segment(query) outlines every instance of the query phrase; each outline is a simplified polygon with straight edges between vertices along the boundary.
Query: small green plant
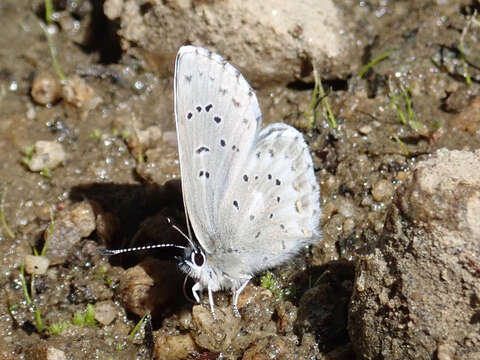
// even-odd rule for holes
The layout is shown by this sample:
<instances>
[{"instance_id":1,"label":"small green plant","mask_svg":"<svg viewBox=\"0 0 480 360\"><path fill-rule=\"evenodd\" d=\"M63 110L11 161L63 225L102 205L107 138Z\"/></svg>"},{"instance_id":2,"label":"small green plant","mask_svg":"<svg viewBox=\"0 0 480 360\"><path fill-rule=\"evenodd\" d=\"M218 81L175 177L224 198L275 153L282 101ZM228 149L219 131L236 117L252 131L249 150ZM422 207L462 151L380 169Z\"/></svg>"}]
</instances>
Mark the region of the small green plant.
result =
<instances>
[{"instance_id":1,"label":"small green plant","mask_svg":"<svg viewBox=\"0 0 480 360\"><path fill-rule=\"evenodd\" d=\"M35 151L35 149L33 145L31 145L26 147L25 148L23 152L24 152L24 156L22 159L22 163L27 166L30 164L32 158Z\"/></svg>"},{"instance_id":2,"label":"small green plant","mask_svg":"<svg viewBox=\"0 0 480 360\"><path fill-rule=\"evenodd\" d=\"M280 283L273 273L269 271L265 271L267 272L260 278L260 286L271 291L274 296L278 298L284 298L285 296L285 292L282 288Z\"/></svg>"},{"instance_id":3,"label":"small green plant","mask_svg":"<svg viewBox=\"0 0 480 360\"><path fill-rule=\"evenodd\" d=\"M24 270L24 266L22 263L20 266L20 280L22 284L22 287L25 299L28 305L32 306L34 314L34 316L36 324L37 331L41 333L45 330L39 309L36 307L32 300L32 298L29 293ZM33 295L33 291L32 292L34 282L34 277L32 274L30 286L32 293Z\"/></svg>"},{"instance_id":4,"label":"small green plant","mask_svg":"<svg viewBox=\"0 0 480 360\"><path fill-rule=\"evenodd\" d=\"M333 129L337 127L337 122L329 103L328 97L325 92L320 78L317 70L315 68L313 72L314 76L314 88L310 102L304 114L308 121L308 128L310 129L316 125L318 119L317 110L319 106L324 117L329 127Z\"/></svg>"},{"instance_id":5,"label":"small green plant","mask_svg":"<svg viewBox=\"0 0 480 360\"><path fill-rule=\"evenodd\" d=\"M150 315L149 313L145 313L142 317L137 323L130 333L128 337L131 340L133 340L135 336L138 332L145 321L147 319L149 320Z\"/></svg>"},{"instance_id":6,"label":"small green plant","mask_svg":"<svg viewBox=\"0 0 480 360\"><path fill-rule=\"evenodd\" d=\"M39 255L35 248L33 249L34 251L34 255L38 255L45 256L51 237L55 229L54 214L53 209L50 205L49 211L50 219L50 223L49 223L47 235L41 251Z\"/></svg>"},{"instance_id":7,"label":"small green plant","mask_svg":"<svg viewBox=\"0 0 480 360\"><path fill-rule=\"evenodd\" d=\"M462 31L462 33L460 39L459 49L464 75L465 80L467 85L470 85L472 82L468 69L468 65L465 54L464 40L472 23L478 25L477 21L476 20L477 11L475 10L473 14L467 22L465 26Z\"/></svg>"},{"instance_id":8,"label":"small green plant","mask_svg":"<svg viewBox=\"0 0 480 360\"><path fill-rule=\"evenodd\" d=\"M89 138L92 139L100 139L101 135L101 134L100 130L96 129L95 128L92 132L91 134L90 132Z\"/></svg>"},{"instance_id":9,"label":"small green plant","mask_svg":"<svg viewBox=\"0 0 480 360\"><path fill-rule=\"evenodd\" d=\"M15 235L8 225L6 218L4 209L4 205L6 197L7 192L7 188L5 187L2 194L0 201L0 220L2 224L3 227L7 233L10 238L14 239Z\"/></svg>"},{"instance_id":10,"label":"small green plant","mask_svg":"<svg viewBox=\"0 0 480 360\"><path fill-rule=\"evenodd\" d=\"M97 279L104 280L108 287L112 288L112 287L114 284L114 280L108 275L104 266L100 266L98 269L97 273L95 274L95 278Z\"/></svg>"},{"instance_id":11,"label":"small green plant","mask_svg":"<svg viewBox=\"0 0 480 360\"><path fill-rule=\"evenodd\" d=\"M47 329L47 332L51 335L56 335L61 333L71 326L72 324L71 322L67 321L61 321L63 322L54 323L50 325Z\"/></svg>"},{"instance_id":12,"label":"small green plant","mask_svg":"<svg viewBox=\"0 0 480 360\"><path fill-rule=\"evenodd\" d=\"M358 75L359 78L362 78L373 66L382 61L386 59L391 55L392 51L390 50L391 51L387 51L381 54L372 60L363 67Z\"/></svg>"},{"instance_id":13,"label":"small green plant","mask_svg":"<svg viewBox=\"0 0 480 360\"><path fill-rule=\"evenodd\" d=\"M92 326L92 327L97 325L97 321L95 319L95 310L94 305L88 303L85 311L79 311L74 313L73 320L73 324L77 326Z\"/></svg>"},{"instance_id":14,"label":"small green plant","mask_svg":"<svg viewBox=\"0 0 480 360\"><path fill-rule=\"evenodd\" d=\"M416 115L414 111L411 96L410 88L400 85L400 93L394 92L390 95L390 101L389 105L392 109L396 111L398 118L402 124L407 125L417 132L422 135L425 135L429 132L425 125L420 122L416 119Z\"/></svg>"},{"instance_id":15,"label":"small green plant","mask_svg":"<svg viewBox=\"0 0 480 360\"><path fill-rule=\"evenodd\" d=\"M53 12L54 13L52 0L45 0L45 19L47 26L42 23L40 25L46 36L51 56L54 69L57 75L62 81L66 81L67 79L62 71L57 58L57 53L53 38L50 32L50 28L49 26L53 24L54 20Z\"/></svg>"},{"instance_id":16,"label":"small green plant","mask_svg":"<svg viewBox=\"0 0 480 360\"><path fill-rule=\"evenodd\" d=\"M405 143L401 141L401 139L395 134L391 134L391 135L394 139L399 145L402 151L402 154L405 156L409 156L409 152L407 147Z\"/></svg>"},{"instance_id":17,"label":"small green plant","mask_svg":"<svg viewBox=\"0 0 480 360\"><path fill-rule=\"evenodd\" d=\"M46 22L50 24L54 22L53 15L53 4L52 0L45 0L45 16Z\"/></svg>"},{"instance_id":18,"label":"small green plant","mask_svg":"<svg viewBox=\"0 0 480 360\"><path fill-rule=\"evenodd\" d=\"M52 173L50 169L49 168L45 168L43 169L38 173L42 176L50 179L52 177Z\"/></svg>"}]
</instances>

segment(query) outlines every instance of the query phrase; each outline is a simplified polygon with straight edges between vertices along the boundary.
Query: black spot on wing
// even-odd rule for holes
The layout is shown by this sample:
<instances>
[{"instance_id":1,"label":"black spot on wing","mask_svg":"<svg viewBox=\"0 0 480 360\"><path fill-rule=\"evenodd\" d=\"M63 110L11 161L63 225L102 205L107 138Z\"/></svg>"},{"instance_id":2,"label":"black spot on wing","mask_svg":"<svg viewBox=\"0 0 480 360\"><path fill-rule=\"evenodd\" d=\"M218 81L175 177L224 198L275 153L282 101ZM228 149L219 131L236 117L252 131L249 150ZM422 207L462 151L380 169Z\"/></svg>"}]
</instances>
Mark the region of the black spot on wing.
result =
<instances>
[{"instance_id":1,"label":"black spot on wing","mask_svg":"<svg viewBox=\"0 0 480 360\"><path fill-rule=\"evenodd\" d=\"M197 148L195 152L198 154L201 154L203 152L209 152L210 150L209 148L205 146L200 146L202 147Z\"/></svg>"}]
</instances>

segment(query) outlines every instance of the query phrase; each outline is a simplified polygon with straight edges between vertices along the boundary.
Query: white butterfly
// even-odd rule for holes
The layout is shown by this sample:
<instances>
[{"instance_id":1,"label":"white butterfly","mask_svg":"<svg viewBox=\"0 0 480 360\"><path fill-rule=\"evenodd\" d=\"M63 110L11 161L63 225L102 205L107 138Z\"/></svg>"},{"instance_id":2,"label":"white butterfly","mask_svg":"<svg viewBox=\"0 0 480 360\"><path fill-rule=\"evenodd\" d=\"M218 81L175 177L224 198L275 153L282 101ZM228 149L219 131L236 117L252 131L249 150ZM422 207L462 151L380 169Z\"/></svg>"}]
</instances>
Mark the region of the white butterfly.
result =
<instances>
[{"instance_id":1,"label":"white butterfly","mask_svg":"<svg viewBox=\"0 0 480 360\"><path fill-rule=\"evenodd\" d=\"M239 295L254 274L282 263L294 255L303 247L321 239L318 227L320 218L319 189L314 173L311 156L301 133L292 127L281 123L272 124L261 130L262 117L255 93L238 70L218 55L200 47L184 46L179 51L176 58L174 91L176 124L183 196L186 213L198 242L191 241L179 266L197 282L192 289L195 299L199 301L198 291L207 288L211 310L214 315L213 292L223 289L231 289L234 293L233 304L236 315Z\"/></svg>"}]
</instances>

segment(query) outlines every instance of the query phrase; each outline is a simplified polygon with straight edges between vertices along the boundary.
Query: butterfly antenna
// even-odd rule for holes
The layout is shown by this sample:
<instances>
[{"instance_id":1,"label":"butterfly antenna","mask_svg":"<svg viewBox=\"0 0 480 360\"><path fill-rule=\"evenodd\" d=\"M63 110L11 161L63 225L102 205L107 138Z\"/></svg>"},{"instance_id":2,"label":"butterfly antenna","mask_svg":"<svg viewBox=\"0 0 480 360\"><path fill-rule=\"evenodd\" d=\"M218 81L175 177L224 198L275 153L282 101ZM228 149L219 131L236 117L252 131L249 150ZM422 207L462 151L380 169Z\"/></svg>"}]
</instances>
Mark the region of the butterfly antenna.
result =
<instances>
[{"instance_id":1,"label":"butterfly antenna","mask_svg":"<svg viewBox=\"0 0 480 360\"><path fill-rule=\"evenodd\" d=\"M193 249L197 250L197 246L196 245L192 240L190 232L188 236L177 226L174 224L173 223L171 219L167 217L167 221L170 226L181 234L189 243L193 248ZM187 225L189 231L190 229L188 226L188 221L187 219ZM188 215L187 218L188 220Z\"/></svg>"},{"instance_id":2,"label":"butterfly antenna","mask_svg":"<svg viewBox=\"0 0 480 360\"><path fill-rule=\"evenodd\" d=\"M115 255L123 253L138 251L145 250L149 250L153 249L160 248L172 247L185 250L184 249L187 247L174 244L158 244L154 245L150 245L146 246L129 248L121 249L114 249L112 250L108 249L102 250L100 251L101 255Z\"/></svg>"}]
</instances>

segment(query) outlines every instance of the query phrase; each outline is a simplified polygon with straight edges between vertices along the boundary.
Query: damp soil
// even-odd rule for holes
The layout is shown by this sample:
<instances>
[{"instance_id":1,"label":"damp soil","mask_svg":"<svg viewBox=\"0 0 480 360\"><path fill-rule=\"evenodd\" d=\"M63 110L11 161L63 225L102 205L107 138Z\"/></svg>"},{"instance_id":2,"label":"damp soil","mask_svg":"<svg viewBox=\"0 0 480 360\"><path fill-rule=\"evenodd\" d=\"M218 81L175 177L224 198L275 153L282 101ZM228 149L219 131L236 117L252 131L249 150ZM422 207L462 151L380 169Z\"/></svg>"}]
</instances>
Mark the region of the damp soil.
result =
<instances>
[{"instance_id":1,"label":"damp soil","mask_svg":"<svg viewBox=\"0 0 480 360\"><path fill-rule=\"evenodd\" d=\"M338 6L350 21L359 42L357 60L365 64L383 57L361 77L352 71L339 78L322 78L337 125L328 122L318 105L316 123L307 115L314 90L314 83L294 83L256 89L266 124L282 120L300 129L309 143L321 189L323 243L314 246L286 265L272 270L269 282L260 273L249 290L253 299L243 312L243 324L226 316L226 324L235 323L244 333L225 347L208 344L208 330L182 292L183 278L175 267L166 266L158 281L166 282L153 304L152 320L130 339L129 335L146 307L121 296L130 287L121 283L126 271L147 256L160 258L163 265L176 256L171 252L157 252L108 259L100 254L101 249L177 241L178 236L165 223L166 216L183 225L183 217L173 111L173 77L147 72L140 60L122 53L120 40L116 35L118 24L106 20L101 1L54 1L58 18L50 28L51 45L46 36L43 1L9 1L0 3L0 189L2 196L0 243L0 359L47 359L45 347L59 349L70 359L145 359L155 351L155 336L190 336L194 339L191 358L210 359L221 353L227 358L257 358L255 354L268 354L269 358L319 358L327 353L330 358L355 358L347 333L347 309L354 276L352 261L357 254L370 252L381 234L392 196L416 162L440 148L473 150L480 148L480 117L475 115L480 76L478 59L480 27L467 19L479 8L477 1L457 1L439 6L435 1L403 2L339 2ZM54 96L50 104L41 104L31 90L41 75L58 82L50 51L54 47L61 70L67 79L80 79L73 88L78 97ZM59 142L66 154L61 163L50 170L31 171L31 149L38 141ZM26 255L40 251L55 231L59 242L71 240L67 248L52 241L51 258L56 260L43 275L21 274ZM81 321L90 304L109 304L115 320ZM95 213L92 230L88 235L76 232L78 204ZM222 292L216 297L220 309L231 300ZM67 323L61 332L54 328Z\"/></svg>"}]
</instances>

